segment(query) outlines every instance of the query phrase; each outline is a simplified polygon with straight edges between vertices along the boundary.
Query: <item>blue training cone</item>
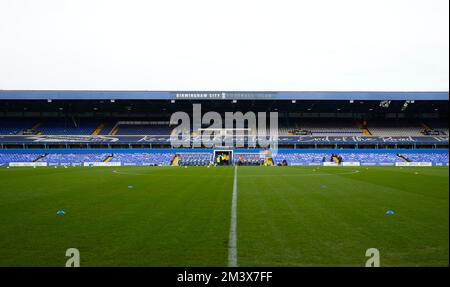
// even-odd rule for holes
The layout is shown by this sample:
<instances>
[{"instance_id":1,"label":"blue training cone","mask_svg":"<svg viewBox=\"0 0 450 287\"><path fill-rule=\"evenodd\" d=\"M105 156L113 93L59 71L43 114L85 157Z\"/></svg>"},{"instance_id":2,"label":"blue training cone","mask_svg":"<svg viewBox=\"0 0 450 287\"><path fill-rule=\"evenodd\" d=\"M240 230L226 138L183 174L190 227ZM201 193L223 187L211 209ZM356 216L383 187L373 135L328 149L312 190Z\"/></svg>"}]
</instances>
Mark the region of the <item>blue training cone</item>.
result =
<instances>
[{"instance_id":1,"label":"blue training cone","mask_svg":"<svg viewBox=\"0 0 450 287\"><path fill-rule=\"evenodd\" d=\"M389 210L385 213L388 215L393 215L394 213L394 211L393 210Z\"/></svg>"}]
</instances>

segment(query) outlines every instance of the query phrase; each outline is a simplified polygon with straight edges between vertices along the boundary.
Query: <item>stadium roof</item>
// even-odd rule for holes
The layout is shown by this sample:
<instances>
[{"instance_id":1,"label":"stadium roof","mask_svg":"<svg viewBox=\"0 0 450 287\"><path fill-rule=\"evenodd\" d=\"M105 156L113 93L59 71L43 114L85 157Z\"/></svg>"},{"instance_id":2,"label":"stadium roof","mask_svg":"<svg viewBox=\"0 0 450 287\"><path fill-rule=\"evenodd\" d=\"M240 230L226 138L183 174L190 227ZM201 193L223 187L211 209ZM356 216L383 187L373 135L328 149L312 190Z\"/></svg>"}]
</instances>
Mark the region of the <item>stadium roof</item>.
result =
<instances>
[{"instance_id":1,"label":"stadium roof","mask_svg":"<svg viewBox=\"0 0 450 287\"><path fill-rule=\"evenodd\" d=\"M438 100L448 100L449 96L448 92L390 92L386 91L380 92L356 91L300 91L296 92L248 91L150 91L98 91L76 90L0 90L0 100L102 100L170 100L174 99L181 100L266 100L425 100L429 101Z\"/></svg>"}]
</instances>

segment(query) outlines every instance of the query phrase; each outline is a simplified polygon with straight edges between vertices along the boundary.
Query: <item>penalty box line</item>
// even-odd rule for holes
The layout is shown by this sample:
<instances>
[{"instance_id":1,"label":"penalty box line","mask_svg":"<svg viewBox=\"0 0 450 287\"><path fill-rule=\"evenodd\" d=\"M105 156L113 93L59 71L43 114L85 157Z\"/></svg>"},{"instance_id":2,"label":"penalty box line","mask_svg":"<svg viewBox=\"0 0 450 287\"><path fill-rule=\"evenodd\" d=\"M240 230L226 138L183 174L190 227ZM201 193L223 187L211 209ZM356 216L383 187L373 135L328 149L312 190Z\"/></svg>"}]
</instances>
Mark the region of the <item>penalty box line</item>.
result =
<instances>
[{"instance_id":1,"label":"penalty box line","mask_svg":"<svg viewBox=\"0 0 450 287\"><path fill-rule=\"evenodd\" d=\"M228 256L228 267L238 267L237 258L237 169L237 165L235 165L234 172L234 176L233 189L231 207L231 220L229 237Z\"/></svg>"}]
</instances>

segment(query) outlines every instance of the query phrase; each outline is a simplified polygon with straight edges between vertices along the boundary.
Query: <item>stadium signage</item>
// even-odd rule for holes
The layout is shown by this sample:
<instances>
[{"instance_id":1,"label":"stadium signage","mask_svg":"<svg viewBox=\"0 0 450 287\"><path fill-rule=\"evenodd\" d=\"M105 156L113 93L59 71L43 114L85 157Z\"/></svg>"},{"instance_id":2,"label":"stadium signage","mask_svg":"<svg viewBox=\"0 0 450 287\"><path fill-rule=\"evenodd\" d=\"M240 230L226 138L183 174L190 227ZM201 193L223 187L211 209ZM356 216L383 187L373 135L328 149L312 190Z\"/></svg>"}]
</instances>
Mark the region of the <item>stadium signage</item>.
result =
<instances>
[{"instance_id":1,"label":"stadium signage","mask_svg":"<svg viewBox=\"0 0 450 287\"><path fill-rule=\"evenodd\" d=\"M401 136L397 137L391 136L387 137L367 136L300 136L296 137L292 136L290 137L281 137L281 140L285 139L289 139L296 138L300 141L305 142L342 142L347 143L351 142L358 143L374 143L378 142L395 143L403 143L401 142L409 143L420 142L424 141L443 142L448 142L448 137L421 137Z\"/></svg>"},{"instance_id":2,"label":"stadium signage","mask_svg":"<svg viewBox=\"0 0 450 287\"><path fill-rule=\"evenodd\" d=\"M360 162L343 162L342 165L345 166L360 166Z\"/></svg>"},{"instance_id":3,"label":"stadium signage","mask_svg":"<svg viewBox=\"0 0 450 287\"><path fill-rule=\"evenodd\" d=\"M5 135L0 137L0 143L30 143L34 142L51 143L143 143L170 143L170 136L156 135L118 135L114 136L108 135L95 136L61 135L35 135L31 136L21 135ZM314 144L327 143L325 144L344 143L377 144L378 143L406 143L411 144L416 143L420 144L425 143L431 144L448 143L449 138L441 136L402 137L354 136L278 136L278 142L283 143ZM243 138L244 140L251 139L252 136L245 135L243 136L233 136ZM195 137L186 138L186 142L192 142Z\"/></svg>"},{"instance_id":4,"label":"stadium signage","mask_svg":"<svg viewBox=\"0 0 450 287\"><path fill-rule=\"evenodd\" d=\"M45 162L10 162L9 165L11 167L43 167L47 166L47 163Z\"/></svg>"},{"instance_id":5,"label":"stadium signage","mask_svg":"<svg viewBox=\"0 0 450 287\"><path fill-rule=\"evenodd\" d=\"M175 99L223 99L221 100L228 99L237 99L241 100L258 99L272 99L276 98L277 93L265 92L178 92L174 94Z\"/></svg>"},{"instance_id":6,"label":"stadium signage","mask_svg":"<svg viewBox=\"0 0 450 287\"><path fill-rule=\"evenodd\" d=\"M66 91L46 91L32 90L28 91L14 90L0 90L0 99L5 100L22 100L26 99L31 100L46 100L50 99L59 100L108 100L112 99L133 100L146 100L195 99L211 99L209 100L230 99L265 100L269 99L278 100L378 100L382 101L389 100L428 100L448 101L449 97L448 92L373 92L361 91L357 92L353 91L286 91L282 92L268 91Z\"/></svg>"},{"instance_id":7,"label":"stadium signage","mask_svg":"<svg viewBox=\"0 0 450 287\"><path fill-rule=\"evenodd\" d=\"M34 142L115 142L120 140L116 137L100 136L86 136L60 135L51 135L47 136L26 136L25 138L33 141Z\"/></svg>"},{"instance_id":8,"label":"stadium signage","mask_svg":"<svg viewBox=\"0 0 450 287\"><path fill-rule=\"evenodd\" d=\"M427 166L432 166L432 162L397 162L396 161L395 166L414 166L418 167Z\"/></svg>"},{"instance_id":9,"label":"stadium signage","mask_svg":"<svg viewBox=\"0 0 450 287\"><path fill-rule=\"evenodd\" d=\"M121 166L121 162L84 162L83 165L86 166L100 167L113 166Z\"/></svg>"}]
</instances>

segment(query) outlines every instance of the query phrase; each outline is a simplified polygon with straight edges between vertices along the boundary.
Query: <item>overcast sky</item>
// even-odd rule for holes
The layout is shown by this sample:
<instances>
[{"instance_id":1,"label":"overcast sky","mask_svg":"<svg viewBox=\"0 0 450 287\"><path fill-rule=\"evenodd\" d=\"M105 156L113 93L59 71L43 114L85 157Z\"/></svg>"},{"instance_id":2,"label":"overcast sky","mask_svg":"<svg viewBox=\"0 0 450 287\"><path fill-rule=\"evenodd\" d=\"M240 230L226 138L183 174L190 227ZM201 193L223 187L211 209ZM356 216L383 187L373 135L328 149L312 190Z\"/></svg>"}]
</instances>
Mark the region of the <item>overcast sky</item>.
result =
<instances>
[{"instance_id":1,"label":"overcast sky","mask_svg":"<svg viewBox=\"0 0 450 287\"><path fill-rule=\"evenodd\" d=\"M0 89L85 89L108 90L254 90L289 91L326 90L449 91L449 0L443 0L224 0L38 0L0 0Z\"/></svg>"}]
</instances>

